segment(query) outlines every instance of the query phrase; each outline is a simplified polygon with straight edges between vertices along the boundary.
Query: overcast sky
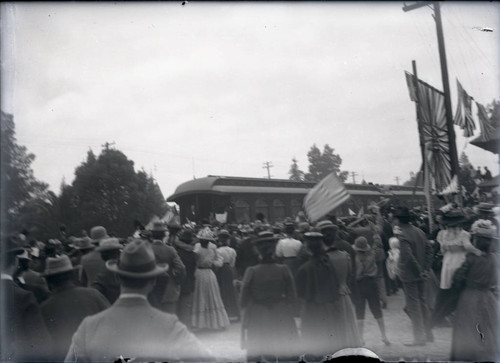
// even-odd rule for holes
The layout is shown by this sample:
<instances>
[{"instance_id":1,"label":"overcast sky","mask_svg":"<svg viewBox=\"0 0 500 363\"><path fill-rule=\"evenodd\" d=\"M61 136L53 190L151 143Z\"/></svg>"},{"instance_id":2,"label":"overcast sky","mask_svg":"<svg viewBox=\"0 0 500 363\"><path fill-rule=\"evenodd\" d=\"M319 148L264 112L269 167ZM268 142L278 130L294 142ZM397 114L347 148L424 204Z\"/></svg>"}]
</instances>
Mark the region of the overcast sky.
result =
<instances>
[{"instance_id":1,"label":"overcast sky","mask_svg":"<svg viewBox=\"0 0 500 363\"><path fill-rule=\"evenodd\" d=\"M74 179L74 170L85 158L90 147L97 155L105 142L112 142L141 168L153 174L167 198L181 182L209 175L267 177L263 162L272 162L271 176L287 179L292 157L296 157L302 170L307 171L307 152L314 143L321 148L327 143L343 158L342 169L357 172L356 181L395 184L395 176L407 181L410 171L417 171L421 164L414 102L410 101L404 75L405 70L411 71L411 61L416 59L419 77L439 89L442 85L435 25L429 6L403 13L403 2L371 3L207 3L191 1L183 7L180 1L143 3L2 3L2 109L14 115L18 141L37 156L33 166L36 177L48 183L53 191L58 192L63 176L68 184ZM490 2L445 2L441 6L454 112L456 105L456 77L476 101L485 104L500 98L499 69L499 4ZM495 175L499 172L496 156L467 143L460 129L456 128L458 154L465 150L474 165L488 166ZM474 27L491 27L493 32L480 31Z\"/></svg>"}]
</instances>

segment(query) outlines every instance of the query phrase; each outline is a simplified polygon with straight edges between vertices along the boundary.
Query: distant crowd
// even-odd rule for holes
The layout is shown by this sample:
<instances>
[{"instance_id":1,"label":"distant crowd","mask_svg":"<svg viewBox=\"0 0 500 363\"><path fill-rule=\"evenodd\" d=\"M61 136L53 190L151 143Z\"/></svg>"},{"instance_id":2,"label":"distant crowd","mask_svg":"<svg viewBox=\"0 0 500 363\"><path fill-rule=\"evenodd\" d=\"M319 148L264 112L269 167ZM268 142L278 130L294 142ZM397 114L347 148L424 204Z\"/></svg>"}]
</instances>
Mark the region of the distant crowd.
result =
<instances>
[{"instance_id":1,"label":"distant crowd","mask_svg":"<svg viewBox=\"0 0 500 363\"><path fill-rule=\"evenodd\" d=\"M377 323L382 344L390 347L397 340L398 332L386 331L384 312L393 294L403 293L406 301L401 315L412 323L413 340L404 344L422 348L434 341L433 327L441 326L453 329L449 360L495 361L499 358L497 261L498 255L498 216L494 204L482 202L470 208L460 208L451 203L436 211L432 230L425 209L370 205L365 214L344 218L330 216L311 224L303 213L271 225L260 219L248 224L177 223L158 220L146 228L137 223L134 234L124 238L110 236L105 226L95 226L76 235L66 235L67 227L57 238L41 241L31 239L27 231L2 239L2 361L113 361L217 360L216 356L199 341L196 334L205 330L221 331L236 323L241 325L241 348L246 351L248 361L305 359L315 361L344 348L363 347L366 304Z\"/></svg>"}]
</instances>

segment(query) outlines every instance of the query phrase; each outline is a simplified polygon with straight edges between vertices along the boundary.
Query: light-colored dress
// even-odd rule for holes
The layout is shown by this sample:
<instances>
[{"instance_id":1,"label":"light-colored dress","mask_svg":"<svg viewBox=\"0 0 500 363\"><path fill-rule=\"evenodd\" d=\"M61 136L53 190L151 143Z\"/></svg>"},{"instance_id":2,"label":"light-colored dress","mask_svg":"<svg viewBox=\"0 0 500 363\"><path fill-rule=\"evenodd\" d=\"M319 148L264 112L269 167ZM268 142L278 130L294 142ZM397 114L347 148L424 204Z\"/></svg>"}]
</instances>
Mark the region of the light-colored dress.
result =
<instances>
[{"instance_id":1,"label":"light-colored dress","mask_svg":"<svg viewBox=\"0 0 500 363\"><path fill-rule=\"evenodd\" d=\"M221 267L224 261L217 255L217 248L214 243L209 243L207 248L202 247L200 243L197 243L194 248L194 252L198 255L197 266L195 273L195 286L193 296L192 327L200 329L204 328L213 329L221 329L226 327L230 324L228 316L221 298L218 282L214 273L211 267Z\"/></svg>"},{"instance_id":2,"label":"light-colored dress","mask_svg":"<svg viewBox=\"0 0 500 363\"><path fill-rule=\"evenodd\" d=\"M436 239L440 244L441 252L443 256L440 285L440 289L450 289L452 284L452 278L457 269L462 265L465 260L466 253L476 251L475 247L473 247L470 241L470 234L464 230L460 230L446 229L439 232Z\"/></svg>"}]
</instances>

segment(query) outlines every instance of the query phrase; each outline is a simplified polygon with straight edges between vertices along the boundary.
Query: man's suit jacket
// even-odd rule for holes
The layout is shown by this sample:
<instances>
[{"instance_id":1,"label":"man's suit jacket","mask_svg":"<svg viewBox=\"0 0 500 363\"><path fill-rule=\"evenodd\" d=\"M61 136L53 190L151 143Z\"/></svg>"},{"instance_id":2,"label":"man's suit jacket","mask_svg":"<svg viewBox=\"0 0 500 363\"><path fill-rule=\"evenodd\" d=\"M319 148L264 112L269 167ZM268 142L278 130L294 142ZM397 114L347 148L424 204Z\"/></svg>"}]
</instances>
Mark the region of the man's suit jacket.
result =
<instances>
[{"instance_id":1,"label":"man's suit jacket","mask_svg":"<svg viewBox=\"0 0 500 363\"><path fill-rule=\"evenodd\" d=\"M71 342L71 337L85 317L96 314L108 308L110 305L106 298L101 293L94 289L73 286L55 293L41 305L42 315L53 342L53 357L55 361L60 361L64 359Z\"/></svg>"},{"instance_id":2,"label":"man's suit jacket","mask_svg":"<svg viewBox=\"0 0 500 363\"><path fill-rule=\"evenodd\" d=\"M2 279L0 287L1 307L0 315L1 319L0 328L0 362L10 361L15 362L21 361L50 359L51 351L51 339L43 320L39 306L32 292L25 290L18 286L11 280L6 280Z\"/></svg>"},{"instance_id":3,"label":"man's suit jacket","mask_svg":"<svg viewBox=\"0 0 500 363\"><path fill-rule=\"evenodd\" d=\"M213 358L194 335L180 322L175 315L165 313L149 305L145 297L135 294L128 297L121 296L112 307L98 314L85 318L72 338L72 342L65 360L66 362L115 361L118 357L129 358L135 358L139 361L169 361L182 359L186 360L193 359L201 360L208 358Z\"/></svg>"},{"instance_id":4,"label":"man's suit jacket","mask_svg":"<svg viewBox=\"0 0 500 363\"><path fill-rule=\"evenodd\" d=\"M399 273L399 277L402 282L413 282L421 280L421 273L430 268L432 260L432 248L424 232L418 228L409 224L399 226L403 234L396 235L400 242L400 257L398 265Z\"/></svg>"}]
</instances>

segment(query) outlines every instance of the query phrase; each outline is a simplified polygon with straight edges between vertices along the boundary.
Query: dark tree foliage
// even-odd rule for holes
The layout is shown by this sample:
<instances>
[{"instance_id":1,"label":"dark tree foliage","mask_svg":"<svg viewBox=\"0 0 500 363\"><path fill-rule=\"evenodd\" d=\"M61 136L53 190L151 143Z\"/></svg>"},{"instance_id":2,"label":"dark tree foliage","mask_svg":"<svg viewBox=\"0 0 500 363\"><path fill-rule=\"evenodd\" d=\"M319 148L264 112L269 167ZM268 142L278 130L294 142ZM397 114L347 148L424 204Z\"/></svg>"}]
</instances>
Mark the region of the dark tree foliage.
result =
<instances>
[{"instance_id":1,"label":"dark tree foliage","mask_svg":"<svg viewBox=\"0 0 500 363\"><path fill-rule=\"evenodd\" d=\"M0 209L2 233L7 234L19 231L25 227L22 220L22 214L28 204L39 198L46 198L48 185L35 179L31 165L36 156L29 152L26 147L17 144L17 140L15 134L15 127L13 116L2 111L1 114L1 167L0 171L1 209Z\"/></svg>"},{"instance_id":2,"label":"dark tree foliage","mask_svg":"<svg viewBox=\"0 0 500 363\"><path fill-rule=\"evenodd\" d=\"M134 162L130 160L120 151L107 146L97 158L90 149L86 161L76 168L74 181L71 185L63 186L60 197L60 208L62 212L62 222L69 227L71 231L89 230L92 226L99 225L105 226L110 232L120 236L126 236L132 234L134 227L133 220L147 221L154 215L162 216L167 211L168 207L159 187L152 176L148 176L144 171L135 172L134 167Z\"/></svg>"},{"instance_id":3,"label":"dark tree foliage","mask_svg":"<svg viewBox=\"0 0 500 363\"><path fill-rule=\"evenodd\" d=\"M303 181L304 179L304 172L300 170L296 159L295 156L292 160L292 164L288 173L290 175L289 178L290 180L295 181Z\"/></svg>"},{"instance_id":4,"label":"dark tree foliage","mask_svg":"<svg viewBox=\"0 0 500 363\"><path fill-rule=\"evenodd\" d=\"M348 175L348 171L341 171L340 167L342 163L342 159L339 155L334 153L334 149L327 144L324 145L323 153L314 143L307 155L309 162L309 172L305 174L304 180L312 182L318 182L332 172L336 173L342 181L346 181Z\"/></svg>"}]
</instances>

